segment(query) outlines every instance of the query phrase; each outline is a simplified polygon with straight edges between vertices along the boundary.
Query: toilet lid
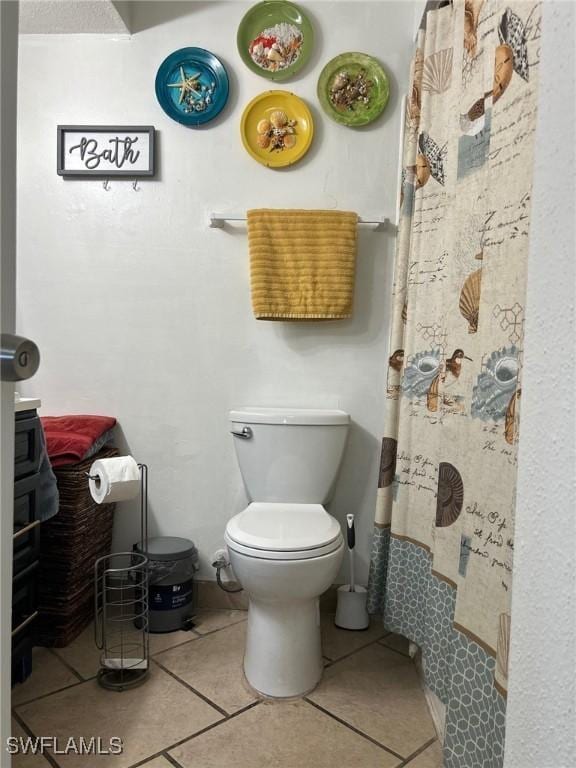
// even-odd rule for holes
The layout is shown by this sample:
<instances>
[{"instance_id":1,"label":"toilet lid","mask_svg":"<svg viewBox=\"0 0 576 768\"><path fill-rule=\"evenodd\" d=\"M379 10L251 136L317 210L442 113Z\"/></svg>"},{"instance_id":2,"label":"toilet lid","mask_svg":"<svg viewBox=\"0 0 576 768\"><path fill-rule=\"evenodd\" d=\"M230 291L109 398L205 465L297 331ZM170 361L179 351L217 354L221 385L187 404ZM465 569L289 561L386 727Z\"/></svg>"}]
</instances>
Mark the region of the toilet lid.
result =
<instances>
[{"instance_id":1,"label":"toilet lid","mask_svg":"<svg viewBox=\"0 0 576 768\"><path fill-rule=\"evenodd\" d=\"M251 548L279 552L300 551L320 548L339 539L341 531L338 521L328 514L321 504L302 504L254 502L228 522L226 531L231 540Z\"/></svg>"}]
</instances>

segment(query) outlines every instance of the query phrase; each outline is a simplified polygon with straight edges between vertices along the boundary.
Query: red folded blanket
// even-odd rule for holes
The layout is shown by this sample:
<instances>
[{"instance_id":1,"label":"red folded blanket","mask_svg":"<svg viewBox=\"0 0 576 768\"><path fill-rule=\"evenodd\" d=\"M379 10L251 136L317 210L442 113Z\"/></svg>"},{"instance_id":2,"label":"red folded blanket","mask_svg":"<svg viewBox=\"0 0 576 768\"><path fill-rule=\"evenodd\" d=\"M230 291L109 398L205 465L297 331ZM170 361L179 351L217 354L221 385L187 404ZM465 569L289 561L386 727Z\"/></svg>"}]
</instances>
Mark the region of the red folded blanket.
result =
<instances>
[{"instance_id":1,"label":"red folded blanket","mask_svg":"<svg viewBox=\"0 0 576 768\"><path fill-rule=\"evenodd\" d=\"M116 423L116 419L112 417L89 415L69 415L57 417L40 417L46 437L47 450L52 466L57 467L76 463L87 457L91 449Z\"/></svg>"}]
</instances>

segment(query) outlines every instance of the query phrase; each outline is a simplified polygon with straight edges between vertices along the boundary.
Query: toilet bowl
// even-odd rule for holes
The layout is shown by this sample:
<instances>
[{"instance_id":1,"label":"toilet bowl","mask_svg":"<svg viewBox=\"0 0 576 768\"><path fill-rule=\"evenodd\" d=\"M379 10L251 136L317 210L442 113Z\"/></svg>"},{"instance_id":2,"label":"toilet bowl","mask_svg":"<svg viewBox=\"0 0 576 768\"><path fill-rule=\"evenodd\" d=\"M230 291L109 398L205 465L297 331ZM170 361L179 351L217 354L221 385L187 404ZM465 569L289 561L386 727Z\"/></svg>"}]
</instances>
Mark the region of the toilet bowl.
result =
<instances>
[{"instance_id":1,"label":"toilet bowl","mask_svg":"<svg viewBox=\"0 0 576 768\"><path fill-rule=\"evenodd\" d=\"M232 427L239 463L251 503L227 523L225 539L234 573L249 596L248 625L244 664L246 677L251 686L264 695L279 698L303 695L313 689L320 680L323 667L320 637L319 597L334 581L343 557L344 545L340 525L322 505L329 500L345 448L349 417L341 411L247 408L231 412Z\"/></svg>"},{"instance_id":2,"label":"toilet bowl","mask_svg":"<svg viewBox=\"0 0 576 768\"><path fill-rule=\"evenodd\" d=\"M265 503L253 503L229 522L225 536L232 566L237 577L249 596L248 624L244 666L247 679L257 691L273 697L290 697L304 694L313 689L320 679L323 667L319 626L319 596L333 583L343 557L344 546L339 524L320 505Z\"/></svg>"}]
</instances>

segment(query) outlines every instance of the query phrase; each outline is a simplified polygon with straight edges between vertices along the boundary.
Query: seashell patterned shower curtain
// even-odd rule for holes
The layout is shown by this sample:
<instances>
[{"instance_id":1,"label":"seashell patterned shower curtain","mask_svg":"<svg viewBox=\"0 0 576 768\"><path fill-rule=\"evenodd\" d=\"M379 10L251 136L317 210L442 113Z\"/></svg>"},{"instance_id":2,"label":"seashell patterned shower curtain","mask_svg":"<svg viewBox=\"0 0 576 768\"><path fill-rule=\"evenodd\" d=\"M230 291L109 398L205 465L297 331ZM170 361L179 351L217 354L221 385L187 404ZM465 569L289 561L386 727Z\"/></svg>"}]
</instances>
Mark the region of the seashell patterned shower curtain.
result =
<instances>
[{"instance_id":1,"label":"seashell patterned shower curtain","mask_svg":"<svg viewBox=\"0 0 576 768\"><path fill-rule=\"evenodd\" d=\"M540 4L527 1L455 0L428 11L418 34L406 111L390 354L386 386L386 411L369 588L369 611L383 614L385 627L408 637L421 648L425 682L446 706L444 768L498 768L503 763L519 418L533 148L536 119L540 22Z\"/></svg>"}]
</instances>

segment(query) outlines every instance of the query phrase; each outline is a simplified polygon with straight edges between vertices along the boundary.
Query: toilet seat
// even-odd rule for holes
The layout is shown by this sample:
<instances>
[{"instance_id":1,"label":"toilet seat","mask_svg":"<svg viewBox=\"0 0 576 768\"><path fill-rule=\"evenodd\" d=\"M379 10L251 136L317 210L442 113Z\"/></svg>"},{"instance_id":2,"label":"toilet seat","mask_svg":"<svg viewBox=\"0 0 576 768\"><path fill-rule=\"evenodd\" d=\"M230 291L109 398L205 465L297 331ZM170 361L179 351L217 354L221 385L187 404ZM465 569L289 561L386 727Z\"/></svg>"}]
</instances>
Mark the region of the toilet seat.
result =
<instances>
[{"instance_id":1,"label":"toilet seat","mask_svg":"<svg viewBox=\"0 0 576 768\"><path fill-rule=\"evenodd\" d=\"M266 559L296 560L322 556L335 551L342 545L342 536L339 523L319 504L302 504L253 502L245 509L230 520L226 528L225 537L227 545L236 551L252 557Z\"/></svg>"}]
</instances>

